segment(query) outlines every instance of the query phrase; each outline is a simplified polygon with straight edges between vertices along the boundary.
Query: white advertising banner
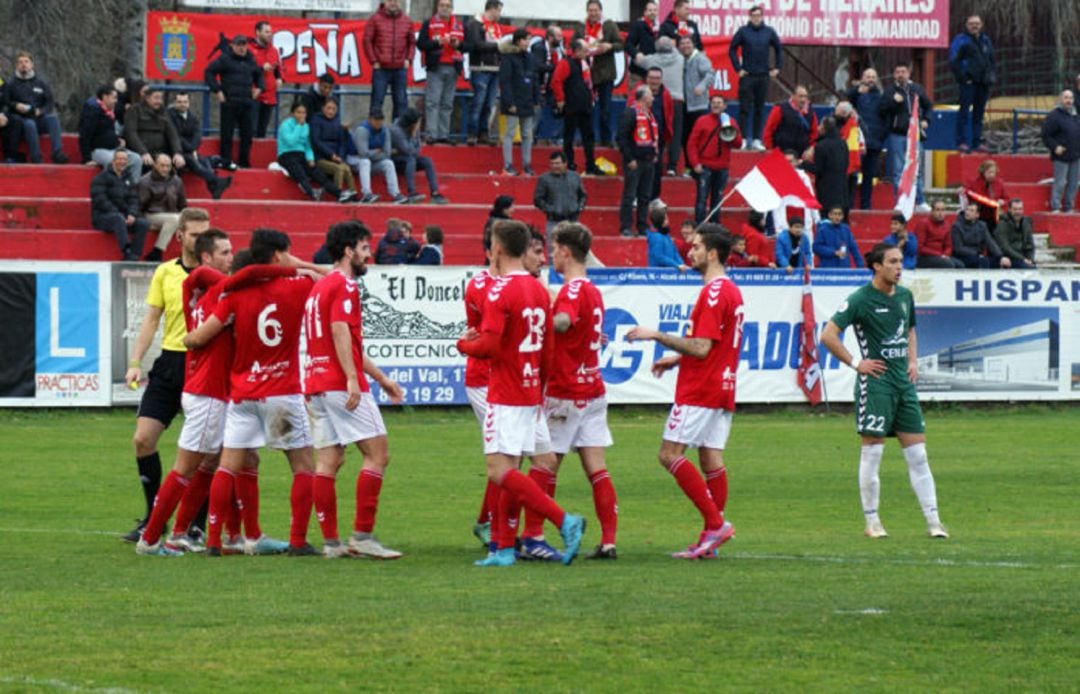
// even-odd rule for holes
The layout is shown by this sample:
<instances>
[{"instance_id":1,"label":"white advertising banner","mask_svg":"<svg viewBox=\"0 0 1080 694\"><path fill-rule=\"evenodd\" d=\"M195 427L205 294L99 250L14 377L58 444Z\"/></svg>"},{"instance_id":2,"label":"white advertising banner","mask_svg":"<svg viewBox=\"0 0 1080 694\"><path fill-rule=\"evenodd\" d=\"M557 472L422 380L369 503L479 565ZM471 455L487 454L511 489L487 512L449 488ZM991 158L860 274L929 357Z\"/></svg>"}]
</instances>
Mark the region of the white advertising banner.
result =
<instances>
[{"instance_id":1,"label":"white advertising banner","mask_svg":"<svg viewBox=\"0 0 1080 694\"><path fill-rule=\"evenodd\" d=\"M557 20L561 22L585 22L585 0L550 0L540 3L523 0L503 0L502 16L506 18L519 19ZM622 22L630 21L628 0L612 1L603 2L603 18ZM454 13L460 15L474 15L482 13L486 0L455 0L454 5Z\"/></svg>"}]
</instances>

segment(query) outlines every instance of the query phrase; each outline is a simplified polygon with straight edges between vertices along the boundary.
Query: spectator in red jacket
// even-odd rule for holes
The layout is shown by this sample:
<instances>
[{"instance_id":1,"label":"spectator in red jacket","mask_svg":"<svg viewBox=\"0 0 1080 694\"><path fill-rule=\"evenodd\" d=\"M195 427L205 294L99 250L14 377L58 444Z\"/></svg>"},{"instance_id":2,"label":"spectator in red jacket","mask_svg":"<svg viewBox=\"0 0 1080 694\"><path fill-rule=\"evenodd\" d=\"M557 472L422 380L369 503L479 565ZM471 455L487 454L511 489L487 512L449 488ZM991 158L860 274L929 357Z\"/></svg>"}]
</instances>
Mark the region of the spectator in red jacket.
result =
<instances>
[{"instance_id":1,"label":"spectator in red jacket","mask_svg":"<svg viewBox=\"0 0 1080 694\"><path fill-rule=\"evenodd\" d=\"M818 124L816 115L811 107L807 88L803 85L797 85L790 100L773 106L764 128L764 143L767 149L795 150L803 158L807 158L807 150L815 144L818 134Z\"/></svg>"},{"instance_id":2,"label":"spectator in red jacket","mask_svg":"<svg viewBox=\"0 0 1080 694\"><path fill-rule=\"evenodd\" d=\"M697 230L697 225L693 219L687 218L681 224L678 236L673 236L673 240L676 246L677 251L684 260L687 266L692 266L689 255L692 247L692 239Z\"/></svg>"},{"instance_id":3,"label":"spectator in red jacket","mask_svg":"<svg viewBox=\"0 0 1080 694\"><path fill-rule=\"evenodd\" d=\"M933 203L929 217L921 219L916 225L914 231L917 243L918 254L916 262L916 268L947 269L963 268L962 262L952 256L951 227L945 222L946 206L943 201L938 200Z\"/></svg>"},{"instance_id":4,"label":"spectator in red jacket","mask_svg":"<svg viewBox=\"0 0 1080 694\"><path fill-rule=\"evenodd\" d=\"M365 57L372 67L372 90L371 109L382 109L387 87L391 90L394 120L402 115L407 107L407 69L413 58L416 40L412 27L412 20L401 8L401 0L383 0L379 8L367 21L363 36L363 51Z\"/></svg>"},{"instance_id":5,"label":"spectator in red jacket","mask_svg":"<svg viewBox=\"0 0 1080 694\"><path fill-rule=\"evenodd\" d=\"M732 237L732 247L726 263L727 267L732 268L739 268L750 267L750 260L747 251L747 240L745 236L741 234L734 234Z\"/></svg>"},{"instance_id":6,"label":"spectator in red jacket","mask_svg":"<svg viewBox=\"0 0 1080 694\"><path fill-rule=\"evenodd\" d=\"M729 177L731 150L741 148L742 138L735 120L725 113L726 101L721 94L713 94L709 101L710 112L696 120L687 142L686 153L697 182L695 206L695 221L699 223L717 221L719 216L718 206ZM716 214L708 214L715 208Z\"/></svg>"},{"instance_id":7,"label":"spectator in red jacket","mask_svg":"<svg viewBox=\"0 0 1080 694\"><path fill-rule=\"evenodd\" d=\"M1000 170L996 162L990 158L981 163L975 176L961 189L960 198L960 204L962 208L969 202L974 202L978 204L979 212L979 218L987 224L988 228L996 228L1001 209L1007 209L1009 197L1003 181L1000 176Z\"/></svg>"},{"instance_id":8,"label":"spectator in red jacket","mask_svg":"<svg viewBox=\"0 0 1080 694\"><path fill-rule=\"evenodd\" d=\"M743 224L740 233L746 240L746 248L748 267L761 267L776 268L775 253L773 242L764 235L765 221L765 215L757 211L750 211L747 222Z\"/></svg>"},{"instance_id":9,"label":"spectator in red jacket","mask_svg":"<svg viewBox=\"0 0 1080 694\"><path fill-rule=\"evenodd\" d=\"M255 137L265 139L271 117L278 102L277 89L283 85L285 80L285 67L280 55L272 41L273 33L270 23L264 20L256 23L254 39L249 43L249 51L254 58L257 65L263 70L264 88L256 99L256 107L253 115L255 119Z\"/></svg>"}]
</instances>

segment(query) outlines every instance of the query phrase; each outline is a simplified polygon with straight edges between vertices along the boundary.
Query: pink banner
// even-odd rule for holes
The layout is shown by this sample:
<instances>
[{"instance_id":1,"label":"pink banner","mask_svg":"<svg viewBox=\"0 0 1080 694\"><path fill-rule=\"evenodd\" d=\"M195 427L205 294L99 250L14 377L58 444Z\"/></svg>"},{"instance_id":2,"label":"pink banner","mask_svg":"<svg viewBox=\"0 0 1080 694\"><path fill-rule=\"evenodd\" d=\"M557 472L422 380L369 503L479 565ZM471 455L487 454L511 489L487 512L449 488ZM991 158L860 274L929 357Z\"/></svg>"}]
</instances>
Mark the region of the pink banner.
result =
<instances>
[{"instance_id":1,"label":"pink banner","mask_svg":"<svg viewBox=\"0 0 1080 694\"><path fill-rule=\"evenodd\" d=\"M703 38L730 38L748 19L748 9L756 4L763 7L765 23L777 31L782 41L794 45L856 46L879 46L941 48L947 47L949 39L949 0L772 0L690 0L690 18L697 22ZM672 10L675 0L660 0L661 17L666 17Z\"/></svg>"}]
</instances>

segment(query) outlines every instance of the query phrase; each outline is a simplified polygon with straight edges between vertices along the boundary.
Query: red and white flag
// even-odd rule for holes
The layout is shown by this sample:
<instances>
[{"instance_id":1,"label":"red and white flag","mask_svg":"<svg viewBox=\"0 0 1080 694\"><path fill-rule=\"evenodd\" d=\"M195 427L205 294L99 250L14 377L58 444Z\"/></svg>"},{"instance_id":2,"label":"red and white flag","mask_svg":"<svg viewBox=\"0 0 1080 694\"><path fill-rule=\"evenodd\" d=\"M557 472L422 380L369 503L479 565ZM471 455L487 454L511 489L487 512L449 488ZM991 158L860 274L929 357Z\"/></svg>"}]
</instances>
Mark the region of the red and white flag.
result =
<instances>
[{"instance_id":1,"label":"red and white flag","mask_svg":"<svg viewBox=\"0 0 1080 694\"><path fill-rule=\"evenodd\" d=\"M763 213L772 211L779 207L786 197L791 204L797 204L814 209L821 209L813 191L798 175L795 169L780 150L774 149L761 159L755 167L741 179L734 189L739 192L751 208Z\"/></svg>"},{"instance_id":2,"label":"red and white flag","mask_svg":"<svg viewBox=\"0 0 1080 694\"><path fill-rule=\"evenodd\" d=\"M813 405L819 404L823 398L822 373L819 361L816 334L816 324L809 267L804 267L804 281L802 297L802 306L803 320L800 332L800 359L796 377L798 386L804 393L808 401Z\"/></svg>"},{"instance_id":3,"label":"red and white flag","mask_svg":"<svg viewBox=\"0 0 1080 694\"><path fill-rule=\"evenodd\" d=\"M915 208L916 188L915 183L917 179L920 164L918 154L918 148L920 133L919 106L918 98L913 98L912 103L911 114L907 134L905 162L897 192L897 198L896 209L902 213L906 219L911 219Z\"/></svg>"}]
</instances>

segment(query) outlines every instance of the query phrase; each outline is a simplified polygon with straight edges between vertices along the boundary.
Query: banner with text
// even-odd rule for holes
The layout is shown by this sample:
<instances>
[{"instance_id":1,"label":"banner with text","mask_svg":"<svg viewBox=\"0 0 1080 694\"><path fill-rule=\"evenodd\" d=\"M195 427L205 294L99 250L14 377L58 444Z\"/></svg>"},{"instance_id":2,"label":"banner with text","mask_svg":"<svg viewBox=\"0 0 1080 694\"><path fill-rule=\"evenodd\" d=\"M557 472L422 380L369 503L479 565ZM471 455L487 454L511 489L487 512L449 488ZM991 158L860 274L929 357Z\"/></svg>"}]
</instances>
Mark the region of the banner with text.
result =
<instances>
[{"instance_id":1,"label":"banner with text","mask_svg":"<svg viewBox=\"0 0 1080 694\"><path fill-rule=\"evenodd\" d=\"M363 36L366 20L353 19L305 18L251 14L212 14L151 11L147 13L144 70L149 79L203 82L205 69L222 50L231 50L221 43L238 34L252 37L256 22L266 20L271 23L274 44L281 56L286 83L311 84L323 73L333 74L338 85L371 84L372 68L363 53ZM416 51L408 72L408 82L414 86L427 80L423 52ZM469 89L467 55L464 74L458 80L458 89ZM515 27L504 25L502 41L509 41ZM625 61L620 53L618 85L622 83ZM529 30L539 41L544 28L534 28ZM564 33L568 42L572 32L568 30ZM413 29L418 31L421 24L416 22Z\"/></svg>"},{"instance_id":2,"label":"banner with text","mask_svg":"<svg viewBox=\"0 0 1080 694\"><path fill-rule=\"evenodd\" d=\"M749 9L756 4L763 7L765 23L776 30L782 41L795 45L854 46L879 46L945 48L949 40L949 0L773 0L690 0L690 18L698 24L704 42L723 37L730 39L741 26L747 22ZM672 10L675 0L660 0L661 17L666 17Z\"/></svg>"},{"instance_id":3,"label":"banner with text","mask_svg":"<svg viewBox=\"0 0 1080 694\"><path fill-rule=\"evenodd\" d=\"M109 326L107 322L108 278L109 265L105 263L80 263L2 261L0 265L0 304L3 308L4 329L0 334L0 407L34 406L104 406L109 404L108 375L111 357L108 347Z\"/></svg>"}]
</instances>

